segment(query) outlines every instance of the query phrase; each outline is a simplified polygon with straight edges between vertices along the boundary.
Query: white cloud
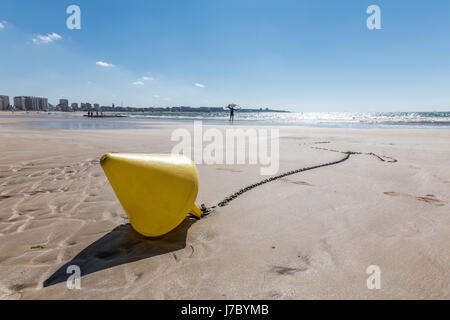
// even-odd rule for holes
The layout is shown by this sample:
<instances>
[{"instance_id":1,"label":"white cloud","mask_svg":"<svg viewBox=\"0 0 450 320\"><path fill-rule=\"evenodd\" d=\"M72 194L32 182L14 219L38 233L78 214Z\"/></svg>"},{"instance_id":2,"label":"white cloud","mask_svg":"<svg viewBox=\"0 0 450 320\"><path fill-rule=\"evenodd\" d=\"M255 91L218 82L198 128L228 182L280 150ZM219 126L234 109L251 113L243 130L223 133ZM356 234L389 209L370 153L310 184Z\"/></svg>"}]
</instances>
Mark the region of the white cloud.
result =
<instances>
[{"instance_id":1,"label":"white cloud","mask_svg":"<svg viewBox=\"0 0 450 320\"><path fill-rule=\"evenodd\" d=\"M193 84L197 87L201 88L205 88L205 85L198 83Z\"/></svg>"},{"instance_id":2,"label":"white cloud","mask_svg":"<svg viewBox=\"0 0 450 320\"><path fill-rule=\"evenodd\" d=\"M145 84L144 81L150 81L155 80L152 77L144 76L140 78L136 81L131 84L136 85L143 85Z\"/></svg>"},{"instance_id":3,"label":"white cloud","mask_svg":"<svg viewBox=\"0 0 450 320\"><path fill-rule=\"evenodd\" d=\"M5 28L7 23L6 21L1 21L0 24L0 30Z\"/></svg>"},{"instance_id":4,"label":"white cloud","mask_svg":"<svg viewBox=\"0 0 450 320\"><path fill-rule=\"evenodd\" d=\"M109 67L114 67L114 65L103 61L99 61L95 63L97 64L95 65L102 67L108 68Z\"/></svg>"},{"instance_id":5,"label":"white cloud","mask_svg":"<svg viewBox=\"0 0 450 320\"><path fill-rule=\"evenodd\" d=\"M32 39L33 43L36 44L46 44L62 39L62 37L58 34L53 32L46 35L38 35Z\"/></svg>"},{"instance_id":6,"label":"white cloud","mask_svg":"<svg viewBox=\"0 0 450 320\"><path fill-rule=\"evenodd\" d=\"M153 95L153 97L157 99L161 97L158 95Z\"/></svg>"}]
</instances>

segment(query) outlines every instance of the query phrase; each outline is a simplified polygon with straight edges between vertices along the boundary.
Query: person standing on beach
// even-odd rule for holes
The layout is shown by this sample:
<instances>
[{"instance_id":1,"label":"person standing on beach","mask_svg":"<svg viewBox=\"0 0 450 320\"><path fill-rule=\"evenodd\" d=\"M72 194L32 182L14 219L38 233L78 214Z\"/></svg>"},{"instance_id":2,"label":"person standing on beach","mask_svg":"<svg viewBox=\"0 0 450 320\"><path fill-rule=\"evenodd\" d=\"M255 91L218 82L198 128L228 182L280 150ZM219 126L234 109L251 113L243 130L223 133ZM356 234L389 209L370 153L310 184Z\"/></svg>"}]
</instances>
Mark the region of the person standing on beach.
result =
<instances>
[{"instance_id":1,"label":"person standing on beach","mask_svg":"<svg viewBox=\"0 0 450 320\"><path fill-rule=\"evenodd\" d=\"M235 104L230 104L226 107L230 109L230 117L229 121L234 122L234 111L236 110L240 110L240 107L236 107L238 106Z\"/></svg>"}]
</instances>

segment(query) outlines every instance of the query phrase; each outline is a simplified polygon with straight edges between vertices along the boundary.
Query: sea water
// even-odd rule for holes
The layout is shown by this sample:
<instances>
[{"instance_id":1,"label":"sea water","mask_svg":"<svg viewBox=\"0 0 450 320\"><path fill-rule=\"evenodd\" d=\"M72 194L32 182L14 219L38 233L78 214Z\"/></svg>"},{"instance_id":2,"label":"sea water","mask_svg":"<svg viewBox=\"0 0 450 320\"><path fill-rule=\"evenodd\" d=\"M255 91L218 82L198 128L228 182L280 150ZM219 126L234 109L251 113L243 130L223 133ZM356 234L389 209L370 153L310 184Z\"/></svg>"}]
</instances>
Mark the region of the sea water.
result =
<instances>
[{"instance_id":1,"label":"sea water","mask_svg":"<svg viewBox=\"0 0 450 320\"><path fill-rule=\"evenodd\" d=\"M235 124L248 125L273 125L304 126L342 128L435 128L450 129L450 112L289 112L235 112ZM207 124L228 124L229 113L225 112L140 112L138 113L116 113L128 117L115 119L109 118L101 118L85 119L81 113L65 113L49 114L45 113L15 116L21 118L48 118L54 121L41 121L29 122L31 124L53 128L64 129L123 129L145 127L152 128L151 124L155 119L161 122L165 120L185 122L191 122L195 120L202 120ZM0 117L11 117L6 114ZM103 113L106 115L111 113Z\"/></svg>"}]
</instances>

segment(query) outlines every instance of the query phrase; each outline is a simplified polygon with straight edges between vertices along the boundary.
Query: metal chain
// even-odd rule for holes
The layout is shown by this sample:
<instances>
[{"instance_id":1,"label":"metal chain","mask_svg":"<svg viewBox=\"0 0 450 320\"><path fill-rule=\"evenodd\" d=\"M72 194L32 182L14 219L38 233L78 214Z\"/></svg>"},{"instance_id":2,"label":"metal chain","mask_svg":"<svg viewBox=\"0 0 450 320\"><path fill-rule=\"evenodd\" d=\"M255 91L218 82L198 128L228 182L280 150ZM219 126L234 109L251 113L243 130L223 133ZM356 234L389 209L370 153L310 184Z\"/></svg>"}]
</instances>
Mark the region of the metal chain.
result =
<instances>
[{"instance_id":1,"label":"metal chain","mask_svg":"<svg viewBox=\"0 0 450 320\"><path fill-rule=\"evenodd\" d=\"M247 186L227 197L215 206L207 207L203 203L200 209L202 210L203 214L201 218L205 217L212 213L217 207L224 207L229 203L243 194L255 188L273 181L292 175L302 172L320 168L339 164L344 162L348 160L351 155L368 155L373 156L379 159L380 161L394 163L398 161L392 157L384 156L380 156L372 152L368 153L349 151L345 152L337 150L315 147L310 148L316 149L339 153L346 154L343 158L339 160L318 165L309 167L302 168L290 171L258 182Z\"/></svg>"},{"instance_id":2,"label":"metal chain","mask_svg":"<svg viewBox=\"0 0 450 320\"><path fill-rule=\"evenodd\" d=\"M398 162L397 160L391 157L387 156L380 156L372 152L368 153L359 152L355 152L351 151L345 152L337 150L330 149L317 147L310 147L313 149L323 150L333 152L346 154L357 155L368 155L377 157L380 161L385 162L394 163Z\"/></svg>"}]
</instances>

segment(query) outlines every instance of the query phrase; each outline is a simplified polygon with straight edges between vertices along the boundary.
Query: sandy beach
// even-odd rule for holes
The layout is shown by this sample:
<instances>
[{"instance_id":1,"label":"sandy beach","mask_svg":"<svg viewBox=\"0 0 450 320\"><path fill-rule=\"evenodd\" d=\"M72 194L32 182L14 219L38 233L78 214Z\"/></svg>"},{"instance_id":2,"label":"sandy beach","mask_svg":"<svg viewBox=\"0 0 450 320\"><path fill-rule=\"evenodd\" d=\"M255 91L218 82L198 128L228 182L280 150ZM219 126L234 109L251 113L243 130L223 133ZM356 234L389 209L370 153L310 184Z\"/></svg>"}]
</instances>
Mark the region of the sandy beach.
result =
<instances>
[{"instance_id":1,"label":"sandy beach","mask_svg":"<svg viewBox=\"0 0 450 320\"><path fill-rule=\"evenodd\" d=\"M450 129L345 129L280 126L280 173L340 159L343 155L313 147L378 154L395 158L397 163L384 162L371 155L352 155L349 160L337 165L299 173L254 189L202 220L187 219L176 229L167 235L154 239L143 238L133 230L99 164L100 157L107 152L169 153L175 143L169 139L173 130L180 127L192 130L191 122L148 121L130 129L68 130L41 127L36 123L55 119L1 116L0 122L0 299L450 299ZM198 165L200 184L197 204L212 205L243 187L262 179L257 165ZM79 265L83 273L80 290L68 290L66 283L68 265ZM368 290L366 268L375 264L381 268L381 290ZM225 130L227 126L219 125L218 130Z\"/></svg>"}]
</instances>

